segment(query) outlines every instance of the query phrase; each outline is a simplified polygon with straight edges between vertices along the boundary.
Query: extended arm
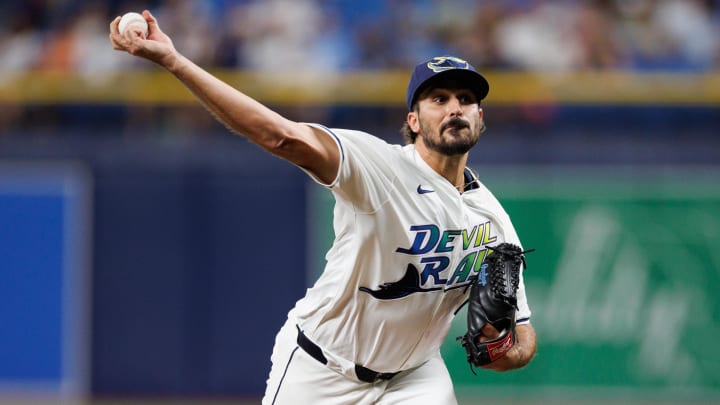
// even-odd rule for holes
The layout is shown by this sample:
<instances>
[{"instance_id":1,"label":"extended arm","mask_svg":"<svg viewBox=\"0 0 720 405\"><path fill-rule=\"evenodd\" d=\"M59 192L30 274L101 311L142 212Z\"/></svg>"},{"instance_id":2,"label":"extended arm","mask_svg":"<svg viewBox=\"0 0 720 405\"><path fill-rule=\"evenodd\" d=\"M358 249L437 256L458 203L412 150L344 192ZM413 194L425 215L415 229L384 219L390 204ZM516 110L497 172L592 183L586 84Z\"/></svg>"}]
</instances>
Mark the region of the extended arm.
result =
<instances>
[{"instance_id":1,"label":"extended arm","mask_svg":"<svg viewBox=\"0 0 720 405\"><path fill-rule=\"evenodd\" d=\"M323 131L287 119L210 74L176 51L170 38L160 30L157 20L146 10L142 12L149 26L149 34L147 39L132 31L123 36L118 32L119 17L110 23L110 40L114 48L149 60L165 68L193 93L204 106L220 121L233 131L244 136L269 152L308 170L325 183L334 181L339 165L339 151L333 139Z\"/></svg>"}]
</instances>

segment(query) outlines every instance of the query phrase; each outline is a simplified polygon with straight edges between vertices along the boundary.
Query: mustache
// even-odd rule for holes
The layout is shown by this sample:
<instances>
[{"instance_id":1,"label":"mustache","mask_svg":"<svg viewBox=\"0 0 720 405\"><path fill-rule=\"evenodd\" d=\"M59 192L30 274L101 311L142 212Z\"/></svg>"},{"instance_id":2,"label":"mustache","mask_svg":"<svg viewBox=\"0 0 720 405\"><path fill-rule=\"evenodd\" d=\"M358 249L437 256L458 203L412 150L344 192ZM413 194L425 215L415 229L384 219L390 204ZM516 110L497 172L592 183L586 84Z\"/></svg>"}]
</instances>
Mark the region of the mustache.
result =
<instances>
[{"instance_id":1,"label":"mustache","mask_svg":"<svg viewBox=\"0 0 720 405\"><path fill-rule=\"evenodd\" d=\"M469 122L458 117L454 117L442 125L441 124L440 133L443 133L446 129L451 128L459 129L470 128L470 126Z\"/></svg>"}]
</instances>

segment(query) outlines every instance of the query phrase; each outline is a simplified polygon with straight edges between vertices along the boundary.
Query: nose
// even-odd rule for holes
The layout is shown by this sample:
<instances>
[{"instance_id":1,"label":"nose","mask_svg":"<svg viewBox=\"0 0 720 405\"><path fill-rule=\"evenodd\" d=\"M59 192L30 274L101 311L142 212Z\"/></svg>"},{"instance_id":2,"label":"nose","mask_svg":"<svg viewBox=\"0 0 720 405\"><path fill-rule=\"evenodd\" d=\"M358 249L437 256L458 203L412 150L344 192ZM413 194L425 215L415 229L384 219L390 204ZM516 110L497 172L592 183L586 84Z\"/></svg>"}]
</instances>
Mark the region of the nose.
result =
<instances>
[{"instance_id":1,"label":"nose","mask_svg":"<svg viewBox=\"0 0 720 405\"><path fill-rule=\"evenodd\" d=\"M451 97L447 104L449 113L452 116L458 116L463 115L462 103L461 102L459 98L455 96L454 96L452 97Z\"/></svg>"}]
</instances>

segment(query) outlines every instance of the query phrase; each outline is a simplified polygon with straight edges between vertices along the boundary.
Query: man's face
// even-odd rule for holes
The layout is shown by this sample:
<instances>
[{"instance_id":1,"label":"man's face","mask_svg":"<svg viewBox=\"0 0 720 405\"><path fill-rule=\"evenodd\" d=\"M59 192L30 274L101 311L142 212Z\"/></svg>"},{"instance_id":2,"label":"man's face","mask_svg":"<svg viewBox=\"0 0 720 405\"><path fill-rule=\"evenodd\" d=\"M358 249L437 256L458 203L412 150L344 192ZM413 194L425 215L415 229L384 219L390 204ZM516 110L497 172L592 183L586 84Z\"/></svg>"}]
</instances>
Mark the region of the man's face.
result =
<instances>
[{"instance_id":1,"label":"man's face","mask_svg":"<svg viewBox=\"0 0 720 405\"><path fill-rule=\"evenodd\" d=\"M473 92L456 84L450 83L440 84L421 93L418 99L418 110L410 114L416 114L414 118L408 119L411 127L418 134L418 138L430 149L449 156L465 154L476 144L481 133L484 129L484 123L482 119L482 111L479 106L479 102Z\"/></svg>"}]
</instances>

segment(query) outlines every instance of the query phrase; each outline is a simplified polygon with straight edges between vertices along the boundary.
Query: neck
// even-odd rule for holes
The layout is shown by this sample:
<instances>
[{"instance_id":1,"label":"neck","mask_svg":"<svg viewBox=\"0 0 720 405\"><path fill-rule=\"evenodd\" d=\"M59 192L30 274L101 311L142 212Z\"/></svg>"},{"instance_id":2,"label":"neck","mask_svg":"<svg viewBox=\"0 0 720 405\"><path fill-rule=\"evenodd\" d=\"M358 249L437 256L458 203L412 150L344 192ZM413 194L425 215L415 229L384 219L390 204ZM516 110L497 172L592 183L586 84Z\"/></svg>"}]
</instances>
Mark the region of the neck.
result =
<instances>
[{"instance_id":1,"label":"neck","mask_svg":"<svg viewBox=\"0 0 720 405\"><path fill-rule=\"evenodd\" d=\"M415 143L415 147L421 157L430 167L447 180L461 193L464 188L464 170L466 166L468 157L468 153L457 155L449 156L427 148L421 139Z\"/></svg>"}]
</instances>

